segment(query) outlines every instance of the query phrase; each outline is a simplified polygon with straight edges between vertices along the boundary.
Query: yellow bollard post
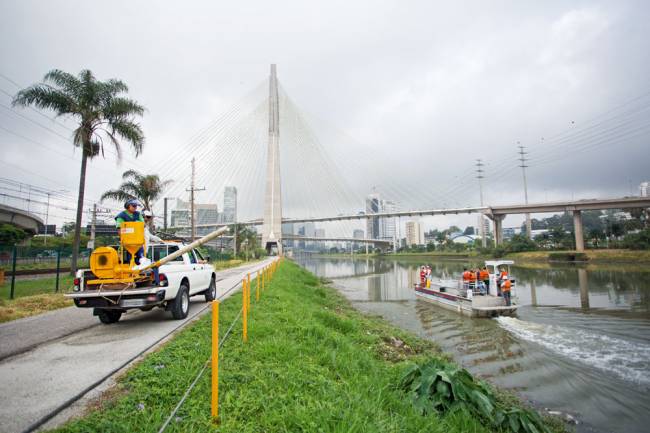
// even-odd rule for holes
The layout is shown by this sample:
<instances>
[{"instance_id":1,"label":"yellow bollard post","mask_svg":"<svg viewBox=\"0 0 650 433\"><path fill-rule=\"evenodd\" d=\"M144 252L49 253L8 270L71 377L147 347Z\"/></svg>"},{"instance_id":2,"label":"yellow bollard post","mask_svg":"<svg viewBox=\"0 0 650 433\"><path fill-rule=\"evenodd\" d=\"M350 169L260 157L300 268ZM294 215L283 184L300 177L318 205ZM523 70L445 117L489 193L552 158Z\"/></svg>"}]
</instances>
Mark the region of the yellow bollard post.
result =
<instances>
[{"instance_id":1,"label":"yellow bollard post","mask_svg":"<svg viewBox=\"0 0 650 433\"><path fill-rule=\"evenodd\" d=\"M256 302L258 302L260 298L260 273L258 270L256 276L255 282L256 280Z\"/></svg>"},{"instance_id":2,"label":"yellow bollard post","mask_svg":"<svg viewBox=\"0 0 650 433\"><path fill-rule=\"evenodd\" d=\"M247 276L247 289L248 291L247 295L248 309L250 313L252 311L251 302L251 294L250 289L251 287L250 272Z\"/></svg>"},{"instance_id":3,"label":"yellow bollard post","mask_svg":"<svg viewBox=\"0 0 650 433\"><path fill-rule=\"evenodd\" d=\"M244 278L242 284L242 292L243 296L242 301L242 307L243 311L242 312L243 334L243 342L247 342L247 321L248 311L246 299L246 291L247 293L246 284L246 278Z\"/></svg>"},{"instance_id":4,"label":"yellow bollard post","mask_svg":"<svg viewBox=\"0 0 650 433\"><path fill-rule=\"evenodd\" d=\"M218 363L219 359L219 301L215 300L212 303L212 358L211 362L212 376L212 383L211 414L213 423L218 423L218 399L219 377Z\"/></svg>"}]
</instances>

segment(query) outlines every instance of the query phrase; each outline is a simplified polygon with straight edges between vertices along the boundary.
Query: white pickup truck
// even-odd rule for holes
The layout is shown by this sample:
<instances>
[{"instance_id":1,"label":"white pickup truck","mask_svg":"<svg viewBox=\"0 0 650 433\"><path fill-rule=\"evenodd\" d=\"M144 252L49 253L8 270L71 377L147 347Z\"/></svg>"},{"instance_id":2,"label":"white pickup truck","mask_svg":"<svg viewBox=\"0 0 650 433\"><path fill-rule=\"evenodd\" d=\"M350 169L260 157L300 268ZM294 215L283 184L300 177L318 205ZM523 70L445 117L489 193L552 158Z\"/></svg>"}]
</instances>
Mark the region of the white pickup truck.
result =
<instances>
[{"instance_id":1,"label":"white pickup truck","mask_svg":"<svg viewBox=\"0 0 650 433\"><path fill-rule=\"evenodd\" d=\"M93 314L97 316L102 323L108 324L117 322L126 310L135 308L146 311L159 307L171 312L174 319L185 319L189 310L189 297L203 294L207 303L216 298L216 289L215 270L197 249L193 249L158 268L157 284L138 285L126 289L107 286L89 286L84 282L95 278L90 269L78 270L74 280L73 292L64 295L74 300L76 306L82 308L93 308ZM154 261L160 260L185 246L178 242L155 243L148 246L146 257Z\"/></svg>"}]
</instances>

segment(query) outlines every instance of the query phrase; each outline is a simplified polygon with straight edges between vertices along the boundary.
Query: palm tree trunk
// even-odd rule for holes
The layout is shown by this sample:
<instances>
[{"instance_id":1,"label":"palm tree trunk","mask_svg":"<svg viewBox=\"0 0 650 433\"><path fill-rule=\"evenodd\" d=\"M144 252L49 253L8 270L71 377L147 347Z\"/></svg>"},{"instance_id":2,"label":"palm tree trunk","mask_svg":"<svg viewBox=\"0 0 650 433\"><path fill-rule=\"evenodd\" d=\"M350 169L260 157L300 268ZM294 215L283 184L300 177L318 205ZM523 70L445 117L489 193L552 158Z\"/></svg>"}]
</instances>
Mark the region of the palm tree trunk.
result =
<instances>
[{"instance_id":1,"label":"palm tree trunk","mask_svg":"<svg viewBox=\"0 0 650 433\"><path fill-rule=\"evenodd\" d=\"M82 153L82 159L80 177L77 210L73 246L71 265L71 274L75 276L77 269L77 263L79 252L81 228L81 223L83 210L85 186L86 169L88 157L84 149Z\"/></svg>"}]
</instances>

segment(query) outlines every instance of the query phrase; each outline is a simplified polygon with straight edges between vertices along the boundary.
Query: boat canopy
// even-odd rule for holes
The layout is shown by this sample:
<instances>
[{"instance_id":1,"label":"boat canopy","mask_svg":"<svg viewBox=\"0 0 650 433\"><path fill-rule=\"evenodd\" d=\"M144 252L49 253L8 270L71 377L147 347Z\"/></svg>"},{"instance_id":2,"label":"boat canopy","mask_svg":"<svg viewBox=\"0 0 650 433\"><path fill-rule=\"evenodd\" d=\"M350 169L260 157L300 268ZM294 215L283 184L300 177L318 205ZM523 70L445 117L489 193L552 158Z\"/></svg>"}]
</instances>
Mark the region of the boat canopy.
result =
<instances>
[{"instance_id":1,"label":"boat canopy","mask_svg":"<svg viewBox=\"0 0 650 433\"><path fill-rule=\"evenodd\" d=\"M502 265L513 265L515 261L511 260L494 260L492 261L485 261L485 265L488 266L498 267Z\"/></svg>"}]
</instances>

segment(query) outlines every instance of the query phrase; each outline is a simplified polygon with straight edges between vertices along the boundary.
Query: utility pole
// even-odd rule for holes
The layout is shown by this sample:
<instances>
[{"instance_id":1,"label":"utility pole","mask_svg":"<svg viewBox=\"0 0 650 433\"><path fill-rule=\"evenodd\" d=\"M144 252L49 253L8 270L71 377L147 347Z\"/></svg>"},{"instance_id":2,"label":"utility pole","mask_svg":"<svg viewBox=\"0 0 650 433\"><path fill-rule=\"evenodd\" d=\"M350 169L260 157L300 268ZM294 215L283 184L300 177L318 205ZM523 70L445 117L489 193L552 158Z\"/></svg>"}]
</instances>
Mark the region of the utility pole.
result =
<instances>
[{"instance_id":1,"label":"utility pole","mask_svg":"<svg viewBox=\"0 0 650 433\"><path fill-rule=\"evenodd\" d=\"M480 204L482 208L484 206L483 185L484 171L483 169L484 165L481 159L477 159L476 167L477 177L479 183L480 199ZM479 219L479 231L482 241L482 247L486 249L487 243L486 234L484 228L484 218L483 214L480 214Z\"/></svg>"},{"instance_id":2,"label":"utility pole","mask_svg":"<svg viewBox=\"0 0 650 433\"><path fill-rule=\"evenodd\" d=\"M96 224L97 207L96 203L94 203L92 212L91 229L90 239L88 243L88 248L90 249L94 249L95 247Z\"/></svg>"},{"instance_id":3,"label":"utility pole","mask_svg":"<svg viewBox=\"0 0 650 433\"><path fill-rule=\"evenodd\" d=\"M191 185L190 189L185 190L190 192L190 212L191 234L191 241L193 242L196 237L195 209L195 191L202 191L206 188L195 188L195 158L193 157L191 161Z\"/></svg>"},{"instance_id":4,"label":"utility pole","mask_svg":"<svg viewBox=\"0 0 650 433\"><path fill-rule=\"evenodd\" d=\"M525 155L529 154L525 150L525 146L520 145L519 140L517 143L518 145L521 165L523 178L525 199L525 204L528 205L527 180L526 175L526 171L525 169L529 166L525 165L528 160ZM526 229L528 238L532 239L531 230L532 232L532 225L530 215L530 213L526 213Z\"/></svg>"},{"instance_id":5,"label":"utility pole","mask_svg":"<svg viewBox=\"0 0 650 433\"><path fill-rule=\"evenodd\" d=\"M165 233L167 230L168 224L167 226L168 210L168 197L164 197L164 229Z\"/></svg>"},{"instance_id":6,"label":"utility pole","mask_svg":"<svg viewBox=\"0 0 650 433\"><path fill-rule=\"evenodd\" d=\"M233 226L234 230L233 237L233 259L236 259L237 253L237 226L236 222Z\"/></svg>"},{"instance_id":7,"label":"utility pole","mask_svg":"<svg viewBox=\"0 0 650 433\"><path fill-rule=\"evenodd\" d=\"M48 192L47 195L47 204L46 211L45 226L45 230L44 245L47 245L48 225L49 213L50 197L51 193Z\"/></svg>"}]
</instances>

